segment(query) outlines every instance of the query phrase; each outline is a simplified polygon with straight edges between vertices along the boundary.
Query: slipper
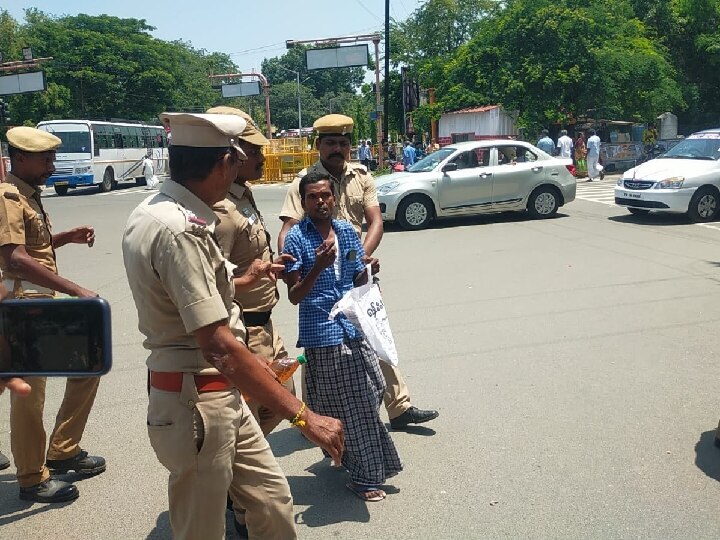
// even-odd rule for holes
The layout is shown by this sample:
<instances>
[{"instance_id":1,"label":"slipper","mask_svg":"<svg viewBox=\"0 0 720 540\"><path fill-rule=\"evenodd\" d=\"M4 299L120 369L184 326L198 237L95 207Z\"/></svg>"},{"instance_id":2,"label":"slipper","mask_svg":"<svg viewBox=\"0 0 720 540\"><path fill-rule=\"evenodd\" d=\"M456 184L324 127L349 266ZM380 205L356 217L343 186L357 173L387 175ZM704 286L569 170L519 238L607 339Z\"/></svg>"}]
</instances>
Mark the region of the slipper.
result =
<instances>
[{"instance_id":1,"label":"slipper","mask_svg":"<svg viewBox=\"0 0 720 540\"><path fill-rule=\"evenodd\" d=\"M359 485L351 481L346 484L347 489L366 502L378 502L386 498L386 493L382 490L375 486L365 486Z\"/></svg>"}]
</instances>

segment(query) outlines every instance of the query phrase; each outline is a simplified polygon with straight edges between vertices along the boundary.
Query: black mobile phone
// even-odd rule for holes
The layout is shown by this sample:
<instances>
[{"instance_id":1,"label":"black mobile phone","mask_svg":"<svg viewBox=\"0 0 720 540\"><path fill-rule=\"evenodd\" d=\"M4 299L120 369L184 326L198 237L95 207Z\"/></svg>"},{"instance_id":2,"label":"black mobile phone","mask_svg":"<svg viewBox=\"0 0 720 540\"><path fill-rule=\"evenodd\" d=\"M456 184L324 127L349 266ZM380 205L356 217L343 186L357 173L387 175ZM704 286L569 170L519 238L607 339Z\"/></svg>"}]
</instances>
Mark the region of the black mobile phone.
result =
<instances>
[{"instance_id":1,"label":"black mobile phone","mask_svg":"<svg viewBox=\"0 0 720 540\"><path fill-rule=\"evenodd\" d=\"M47 299L14 299L0 302L0 377L37 375L42 376L99 376L109 372L112 363L111 318L109 303L101 298L53 298Z\"/></svg>"}]
</instances>

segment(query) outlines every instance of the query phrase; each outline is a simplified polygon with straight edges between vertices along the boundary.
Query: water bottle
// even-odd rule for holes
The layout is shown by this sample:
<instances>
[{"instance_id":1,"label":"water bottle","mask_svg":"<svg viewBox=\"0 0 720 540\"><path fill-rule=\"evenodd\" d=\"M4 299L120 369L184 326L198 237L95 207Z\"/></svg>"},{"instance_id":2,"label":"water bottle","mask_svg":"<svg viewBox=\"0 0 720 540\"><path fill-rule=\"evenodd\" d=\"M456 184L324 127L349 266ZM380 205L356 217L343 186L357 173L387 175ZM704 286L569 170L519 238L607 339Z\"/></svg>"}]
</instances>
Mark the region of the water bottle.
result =
<instances>
[{"instance_id":1,"label":"water bottle","mask_svg":"<svg viewBox=\"0 0 720 540\"><path fill-rule=\"evenodd\" d=\"M306 363L306 359L303 353L296 358L291 358L287 356L274 360L270 365L271 368L277 376L280 383L284 383L293 375L300 365Z\"/></svg>"}]
</instances>

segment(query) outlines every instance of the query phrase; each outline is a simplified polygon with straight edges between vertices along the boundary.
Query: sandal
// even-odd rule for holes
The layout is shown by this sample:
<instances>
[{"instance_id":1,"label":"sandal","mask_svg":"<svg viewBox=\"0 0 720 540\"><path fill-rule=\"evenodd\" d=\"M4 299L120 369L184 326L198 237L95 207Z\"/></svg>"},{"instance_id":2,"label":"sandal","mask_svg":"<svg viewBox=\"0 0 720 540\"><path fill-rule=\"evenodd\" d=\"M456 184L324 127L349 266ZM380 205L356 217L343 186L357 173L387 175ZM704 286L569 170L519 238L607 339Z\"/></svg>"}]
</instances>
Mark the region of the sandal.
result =
<instances>
[{"instance_id":1,"label":"sandal","mask_svg":"<svg viewBox=\"0 0 720 540\"><path fill-rule=\"evenodd\" d=\"M386 494L383 490L376 486L366 486L355 483L351 481L346 484L347 489L349 490L365 502L379 502L386 498Z\"/></svg>"}]
</instances>

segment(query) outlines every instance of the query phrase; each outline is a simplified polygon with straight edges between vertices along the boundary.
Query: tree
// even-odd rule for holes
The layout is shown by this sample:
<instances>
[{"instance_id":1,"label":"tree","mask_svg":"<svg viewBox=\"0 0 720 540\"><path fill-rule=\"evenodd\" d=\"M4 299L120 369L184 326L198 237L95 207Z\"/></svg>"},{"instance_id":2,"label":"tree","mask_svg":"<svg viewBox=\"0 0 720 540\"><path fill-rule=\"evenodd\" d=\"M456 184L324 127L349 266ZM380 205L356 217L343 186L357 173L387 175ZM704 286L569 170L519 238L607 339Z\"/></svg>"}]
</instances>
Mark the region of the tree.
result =
<instances>
[{"instance_id":1,"label":"tree","mask_svg":"<svg viewBox=\"0 0 720 540\"><path fill-rule=\"evenodd\" d=\"M652 120L660 113L684 105L675 70L669 62L666 49L649 38L643 24L635 18L630 4L625 0L613 0L592 4L577 1L525 0L510 0L506 6L478 24L477 33L468 43L460 47L446 67L439 93L445 110L480 104L502 104L506 110L518 112L518 127L536 129L550 122L565 122L587 113L608 118Z\"/></svg>"}]
</instances>

